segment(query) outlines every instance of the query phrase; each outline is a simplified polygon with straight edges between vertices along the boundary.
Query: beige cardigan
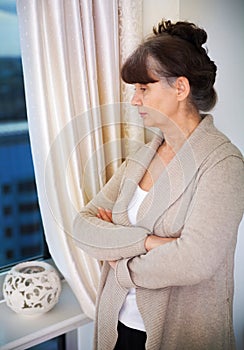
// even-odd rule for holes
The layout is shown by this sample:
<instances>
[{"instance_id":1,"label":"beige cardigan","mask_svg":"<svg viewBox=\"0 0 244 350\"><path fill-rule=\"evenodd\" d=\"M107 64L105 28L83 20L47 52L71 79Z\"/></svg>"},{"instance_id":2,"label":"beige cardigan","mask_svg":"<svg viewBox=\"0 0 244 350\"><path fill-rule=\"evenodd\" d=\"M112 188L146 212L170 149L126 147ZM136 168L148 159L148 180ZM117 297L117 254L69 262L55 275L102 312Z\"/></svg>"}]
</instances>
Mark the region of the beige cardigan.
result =
<instances>
[{"instance_id":1,"label":"beige cardigan","mask_svg":"<svg viewBox=\"0 0 244 350\"><path fill-rule=\"evenodd\" d=\"M139 149L134 156L127 159L103 189L77 216L74 223L74 240L79 247L99 260L119 260L115 272L106 261L103 268L97 299L97 307L94 348L101 350L112 350L116 344L118 314L129 288L135 286L138 307L142 315L147 333L146 350L203 350L234 349L234 339L232 323L233 281L233 266L238 227L243 214L244 204L244 169L242 155L228 139L214 127L212 117L208 115L201 122L162 174L148 194L139 208L137 226L130 226L127 214L127 208L136 187L162 141L162 137L157 136L148 144ZM177 237L177 240L159 247L147 253L144 246L145 237L152 232L163 237ZM110 208L113 212L113 223L108 223L96 218L97 207Z\"/></svg>"}]
</instances>

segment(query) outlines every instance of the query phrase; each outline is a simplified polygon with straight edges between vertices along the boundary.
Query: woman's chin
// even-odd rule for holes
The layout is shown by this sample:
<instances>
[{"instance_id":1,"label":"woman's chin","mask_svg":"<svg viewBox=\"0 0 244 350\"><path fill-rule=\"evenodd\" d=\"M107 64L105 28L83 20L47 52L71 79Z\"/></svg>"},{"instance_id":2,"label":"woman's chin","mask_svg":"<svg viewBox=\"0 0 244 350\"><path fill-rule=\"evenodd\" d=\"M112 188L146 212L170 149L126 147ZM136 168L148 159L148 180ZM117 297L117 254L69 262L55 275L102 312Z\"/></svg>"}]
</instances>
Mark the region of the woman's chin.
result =
<instances>
[{"instance_id":1,"label":"woman's chin","mask_svg":"<svg viewBox=\"0 0 244 350\"><path fill-rule=\"evenodd\" d=\"M143 118L143 123L145 127L155 127L155 123L154 123L150 120L145 118L144 120Z\"/></svg>"}]
</instances>

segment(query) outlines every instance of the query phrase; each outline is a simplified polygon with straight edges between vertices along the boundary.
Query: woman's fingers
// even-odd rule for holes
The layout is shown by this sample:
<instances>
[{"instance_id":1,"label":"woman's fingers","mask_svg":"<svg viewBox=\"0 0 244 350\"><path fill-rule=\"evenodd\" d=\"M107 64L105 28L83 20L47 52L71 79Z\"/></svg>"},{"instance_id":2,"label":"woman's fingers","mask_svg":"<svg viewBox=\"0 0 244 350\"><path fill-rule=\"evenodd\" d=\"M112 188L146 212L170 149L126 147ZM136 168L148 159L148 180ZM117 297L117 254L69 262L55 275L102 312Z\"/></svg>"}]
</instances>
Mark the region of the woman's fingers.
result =
<instances>
[{"instance_id":1,"label":"woman's fingers","mask_svg":"<svg viewBox=\"0 0 244 350\"><path fill-rule=\"evenodd\" d=\"M108 209L100 208L99 206L98 210L97 217L103 220L108 222L112 222L112 211Z\"/></svg>"},{"instance_id":2,"label":"woman's fingers","mask_svg":"<svg viewBox=\"0 0 244 350\"><path fill-rule=\"evenodd\" d=\"M157 247L173 241L177 239L178 238L172 238L160 237L153 234L148 236L147 237L145 241L145 247L147 251L149 251Z\"/></svg>"}]
</instances>

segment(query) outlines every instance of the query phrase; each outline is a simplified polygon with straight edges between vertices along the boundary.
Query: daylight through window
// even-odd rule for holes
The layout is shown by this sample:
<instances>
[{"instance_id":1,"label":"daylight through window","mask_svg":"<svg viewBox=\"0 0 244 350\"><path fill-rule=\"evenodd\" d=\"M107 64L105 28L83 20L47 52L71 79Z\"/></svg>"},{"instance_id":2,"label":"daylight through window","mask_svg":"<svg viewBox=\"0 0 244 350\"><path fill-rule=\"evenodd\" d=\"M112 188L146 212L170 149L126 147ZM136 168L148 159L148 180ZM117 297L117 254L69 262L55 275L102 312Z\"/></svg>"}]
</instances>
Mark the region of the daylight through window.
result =
<instances>
[{"instance_id":1,"label":"daylight through window","mask_svg":"<svg viewBox=\"0 0 244 350\"><path fill-rule=\"evenodd\" d=\"M24 93L23 74L21 60L17 18L15 1L9 0L6 1L0 0L0 39L1 43L0 50L0 170L0 234L1 238L0 253L0 268L14 264L24 260L27 260L44 256L46 249L43 233L43 229L39 210L30 145L28 131Z\"/></svg>"}]
</instances>

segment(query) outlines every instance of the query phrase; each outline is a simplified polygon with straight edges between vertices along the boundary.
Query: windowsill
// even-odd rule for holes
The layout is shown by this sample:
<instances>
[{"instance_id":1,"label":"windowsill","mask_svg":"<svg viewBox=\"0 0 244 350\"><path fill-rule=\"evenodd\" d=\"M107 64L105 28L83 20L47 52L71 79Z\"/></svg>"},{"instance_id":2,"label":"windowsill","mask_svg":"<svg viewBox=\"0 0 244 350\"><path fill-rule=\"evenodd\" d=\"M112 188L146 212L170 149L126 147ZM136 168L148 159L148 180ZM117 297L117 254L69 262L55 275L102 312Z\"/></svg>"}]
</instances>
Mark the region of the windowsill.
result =
<instances>
[{"instance_id":1,"label":"windowsill","mask_svg":"<svg viewBox=\"0 0 244 350\"><path fill-rule=\"evenodd\" d=\"M59 301L51 311L38 316L29 316L18 314L11 310L6 304L4 300L0 302L0 350L9 350L13 349L18 350L25 349L55 337L73 330L91 321L83 312L78 302L66 281L62 281L62 290Z\"/></svg>"}]
</instances>

